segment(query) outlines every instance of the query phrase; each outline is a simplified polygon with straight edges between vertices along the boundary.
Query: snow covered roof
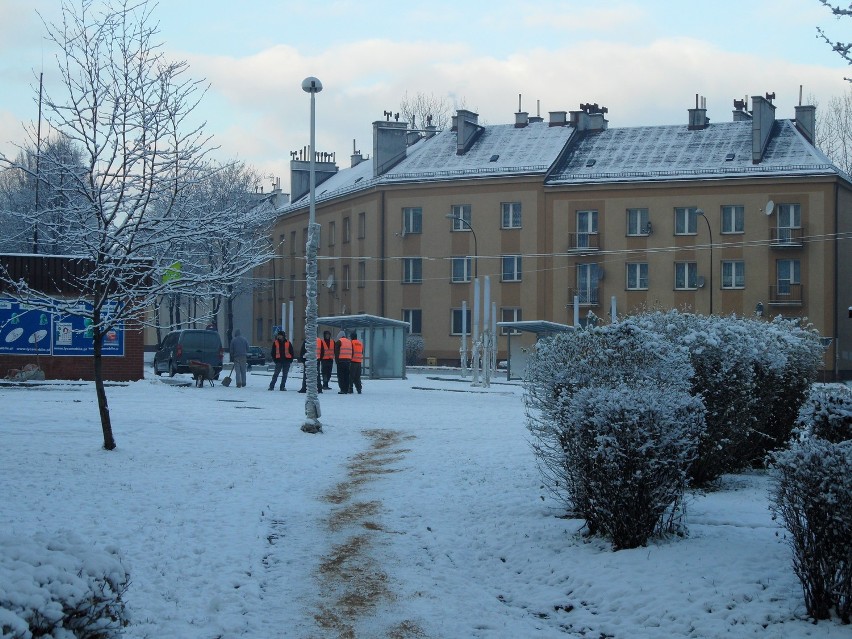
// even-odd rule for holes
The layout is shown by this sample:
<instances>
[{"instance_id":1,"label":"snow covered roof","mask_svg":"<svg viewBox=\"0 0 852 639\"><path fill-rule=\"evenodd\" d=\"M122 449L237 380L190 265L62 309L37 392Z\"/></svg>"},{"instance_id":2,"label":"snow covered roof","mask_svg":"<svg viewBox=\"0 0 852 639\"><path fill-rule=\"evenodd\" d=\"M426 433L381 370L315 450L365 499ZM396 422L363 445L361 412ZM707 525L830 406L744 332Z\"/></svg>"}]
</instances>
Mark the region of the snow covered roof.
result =
<instances>
[{"instance_id":1,"label":"snow covered roof","mask_svg":"<svg viewBox=\"0 0 852 639\"><path fill-rule=\"evenodd\" d=\"M806 140L790 120L776 120L762 159L757 165L752 162L752 121L745 121L711 124L706 128L691 130L686 126L654 126L627 128L612 128L602 131L579 134L559 168L547 179L547 185L664 180L715 179L738 177L797 175L839 175L847 180L851 179L832 164L830 160Z\"/></svg>"},{"instance_id":2,"label":"snow covered roof","mask_svg":"<svg viewBox=\"0 0 852 639\"><path fill-rule=\"evenodd\" d=\"M457 155L457 133L446 129L427 139L422 139L406 149L406 158L379 178L373 178L373 161L368 159L350 168L342 169L316 187L316 202L370 188L380 184L468 179L537 173L543 176L554 164L574 132L574 128L569 126L550 126L544 122L535 122L517 129L514 125L500 125L486 126L471 148L462 155ZM281 212L306 207L310 197L306 195L283 208Z\"/></svg>"}]
</instances>

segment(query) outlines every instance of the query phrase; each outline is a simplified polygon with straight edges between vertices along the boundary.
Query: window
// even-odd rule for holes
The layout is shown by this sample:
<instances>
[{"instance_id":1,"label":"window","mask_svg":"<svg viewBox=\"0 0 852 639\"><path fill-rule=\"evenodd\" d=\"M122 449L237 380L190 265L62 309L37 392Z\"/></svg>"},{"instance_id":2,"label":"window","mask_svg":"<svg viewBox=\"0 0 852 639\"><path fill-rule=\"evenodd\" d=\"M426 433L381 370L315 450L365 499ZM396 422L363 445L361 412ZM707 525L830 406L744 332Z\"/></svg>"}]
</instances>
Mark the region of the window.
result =
<instances>
[{"instance_id":1,"label":"window","mask_svg":"<svg viewBox=\"0 0 852 639\"><path fill-rule=\"evenodd\" d=\"M501 308L501 322L515 322L522 321L522 309L518 308ZM509 329L505 327L500 327L500 335L519 335L521 331L514 329Z\"/></svg>"},{"instance_id":2,"label":"window","mask_svg":"<svg viewBox=\"0 0 852 639\"><path fill-rule=\"evenodd\" d=\"M403 258L403 283L411 284L412 283L422 283L422 258Z\"/></svg>"},{"instance_id":3,"label":"window","mask_svg":"<svg viewBox=\"0 0 852 639\"><path fill-rule=\"evenodd\" d=\"M521 228L521 202L505 202L501 204L501 210L502 228L505 229Z\"/></svg>"},{"instance_id":4,"label":"window","mask_svg":"<svg viewBox=\"0 0 852 639\"><path fill-rule=\"evenodd\" d=\"M366 283L366 261L358 261L358 288L364 288Z\"/></svg>"},{"instance_id":5,"label":"window","mask_svg":"<svg viewBox=\"0 0 852 639\"><path fill-rule=\"evenodd\" d=\"M452 266L451 281L454 283L471 282L471 273L472 257L454 257L452 260Z\"/></svg>"},{"instance_id":6,"label":"window","mask_svg":"<svg viewBox=\"0 0 852 639\"><path fill-rule=\"evenodd\" d=\"M350 290L350 265L343 265L342 270L342 276L343 274L342 283L342 290Z\"/></svg>"},{"instance_id":7,"label":"window","mask_svg":"<svg viewBox=\"0 0 852 639\"><path fill-rule=\"evenodd\" d=\"M646 236L650 234L650 228L649 212L647 208L632 208L627 210L627 236Z\"/></svg>"},{"instance_id":8,"label":"window","mask_svg":"<svg viewBox=\"0 0 852 639\"><path fill-rule=\"evenodd\" d=\"M454 335L471 334L471 310L468 308L464 314L461 309L452 309L451 313L452 315L451 321L452 323L451 334Z\"/></svg>"},{"instance_id":9,"label":"window","mask_svg":"<svg viewBox=\"0 0 852 639\"><path fill-rule=\"evenodd\" d=\"M471 215L471 205L464 204L466 205L452 205L451 210L452 218L452 231L470 231Z\"/></svg>"},{"instance_id":10,"label":"window","mask_svg":"<svg viewBox=\"0 0 852 639\"><path fill-rule=\"evenodd\" d=\"M308 232L308 228L306 227L304 228L303 229L303 235L302 248L306 255L307 250Z\"/></svg>"},{"instance_id":11,"label":"window","mask_svg":"<svg viewBox=\"0 0 852 639\"><path fill-rule=\"evenodd\" d=\"M290 297L295 299L296 295L296 277L294 272L290 276Z\"/></svg>"},{"instance_id":12,"label":"window","mask_svg":"<svg viewBox=\"0 0 852 639\"><path fill-rule=\"evenodd\" d=\"M697 262L677 262L675 265L675 289L683 290L694 289L698 288Z\"/></svg>"},{"instance_id":13,"label":"window","mask_svg":"<svg viewBox=\"0 0 852 639\"><path fill-rule=\"evenodd\" d=\"M601 273L598 264L593 263L589 264L577 264L577 289L576 293L579 297L580 304L589 304L596 305L598 302L598 285Z\"/></svg>"},{"instance_id":14,"label":"window","mask_svg":"<svg viewBox=\"0 0 852 639\"><path fill-rule=\"evenodd\" d=\"M596 235L598 232L598 212L595 210L577 211L576 215L577 229L577 248L587 248L591 246L589 238L590 235Z\"/></svg>"},{"instance_id":15,"label":"window","mask_svg":"<svg viewBox=\"0 0 852 639\"><path fill-rule=\"evenodd\" d=\"M745 287L745 261L722 261L722 289L741 289Z\"/></svg>"},{"instance_id":16,"label":"window","mask_svg":"<svg viewBox=\"0 0 852 639\"><path fill-rule=\"evenodd\" d=\"M422 334L422 309L403 309L402 314L402 319L410 324L409 333L414 334Z\"/></svg>"},{"instance_id":17,"label":"window","mask_svg":"<svg viewBox=\"0 0 852 639\"><path fill-rule=\"evenodd\" d=\"M358 215L358 238L363 240L366 236L366 213L361 211Z\"/></svg>"},{"instance_id":18,"label":"window","mask_svg":"<svg viewBox=\"0 0 852 639\"><path fill-rule=\"evenodd\" d=\"M335 268L331 266L328 270L328 275L326 279L322 280L320 276L318 270L318 284L322 287L326 288L328 292L330 297L335 297L335 287L339 285L336 279L335 274Z\"/></svg>"},{"instance_id":19,"label":"window","mask_svg":"<svg viewBox=\"0 0 852 639\"><path fill-rule=\"evenodd\" d=\"M726 205L722 207L722 233L744 233L744 206L740 205Z\"/></svg>"},{"instance_id":20,"label":"window","mask_svg":"<svg viewBox=\"0 0 852 639\"><path fill-rule=\"evenodd\" d=\"M291 231L290 238L290 253L291 255L295 255L296 251L296 231Z\"/></svg>"},{"instance_id":21,"label":"window","mask_svg":"<svg viewBox=\"0 0 852 639\"><path fill-rule=\"evenodd\" d=\"M801 213L799 204L779 204L778 208L777 223L778 241L784 243L791 243L794 239L793 229L801 229ZM799 241L799 234L796 234L795 239Z\"/></svg>"},{"instance_id":22,"label":"window","mask_svg":"<svg viewBox=\"0 0 852 639\"><path fill-rule=\"evenodd\" d=\"M418 207L407 207L402 209L403 221L403 234L410 234L414 233L418 234L422 233L422 208Z\"/></svg>"},{"instance_id":23,"label":"window","mask_svg":"<svg viewBox=\"0 0 852 639\"><path fill-rule=\"evenodd\" d=\"M351 231L350 218L351 217L347 216L343 218L343 243L349 243L351 239Z\"/></svg>"},{"instance_id":24,"label":"window","mask_svg":"<svg viewBox=\"0 0 852 639\"><path fill-rule=\"evenodd\" d=\"M675 235L693 235L697 234L697 218L698 216L696 207L680 207L675 209Z\"/></svg>"},{"instance_id":25,"label":"window","mask_svg":"<svg viewBox=\"0 0 852 639\"><path fill-rule=\"evenodd\" d=\"M502 281L506 282L521 281L522 277L521 259L522 259L520 255L510 255L508 256L502 256Z\"/></svg>"},{"instance_id":26,"label":"window","mask_svg":"<svg viewBox=\"0 0 852 639\"><path fill-rule=\"evenodd\" d=\"M256 328L255 330L258 342L263 341L263 322L264 322L263 318L258 318L256 321Z\"/></svg>"},{"instance_id":27,"label":"window","mask_svg":"<svg viewBox=\"0 0 852 639\"><path fill-rule=\"evenodd\" d=\"M331 220L328 224L328 246L334 246L336 241L336 222Z\"/></svg>"},{"instance_id":28,"label":"window","mask_svg":"<svg viewBox=\"0 0 852 639\"><path fill-rule=\"evenodd\" d=\"M790 295L792 286L800 284L800 261L796 259L787 259L785 260L777 260L776 264L777 278L777 283L778 295Z\"/></svg>"},{"instance_id":29,"label":"window","mask_svg":"<svg viewBox=\"0 0 852 639\"><path fill-rule=\"evenodd\" d=\"M626 266L626 288L629 290L648 290L648 263L628 263Z\"/></svg>"}]
</instances>

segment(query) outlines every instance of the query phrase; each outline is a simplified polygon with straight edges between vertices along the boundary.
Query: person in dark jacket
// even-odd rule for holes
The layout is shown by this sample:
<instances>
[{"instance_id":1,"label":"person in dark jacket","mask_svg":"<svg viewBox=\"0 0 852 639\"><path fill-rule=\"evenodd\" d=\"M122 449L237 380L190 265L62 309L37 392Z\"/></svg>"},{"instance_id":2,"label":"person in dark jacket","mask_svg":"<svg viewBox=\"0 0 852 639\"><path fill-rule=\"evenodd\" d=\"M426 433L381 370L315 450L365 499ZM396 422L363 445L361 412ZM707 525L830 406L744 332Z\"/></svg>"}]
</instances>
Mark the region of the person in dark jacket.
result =
<instances>
[{"instance_id":1,"label":"person in dark jacket","mask_svg":"<svg viewBox=\"0 0 852 639\"><path fill-rule=\"evenodd\" d=\"M350 335L350 339L352 346L352 358L350 364L350 378L349 393L353 393L353 387L360 395L362 391L361 373L363 358L363 343L357 337L357 333L353 331Z\"/></svg>"},{"instance_id":2,"label":"person in dark jacket","mask_svg":"<svg viewBox=\"0 0 852 639\"><path fill-rule=\"evenodd\" d=\"M329 385L335 358L335 342L332 340L330 331L324 331L321 339L318 338L319 347L317 356L318 362L318 370L321 362L322 376L322 389L331 390Z\"/></svg>"},{"instance_id":3,"label":"person in dark jacket","mask_svg":"<svg viewBox=\"0 0 852 639\"><path fill-rule=\"evenodd\" d=\"M275 365L275 370L270 384L268 390L273 391L280 373L281 375L280 391L285 391L290 366L294 357L292 343L288 340L285 331L279 331L273 343L271 350L271 357Z\"/></svg>"},{"instance_id":4,"label":"person in dark jacket","mask_svg":"<svg viewBox=\"0 0 852 639\"><path fill-rule=\"evenodd\" d=\"M339 394L347 394L351 392L350 385L350 367L352 356L352 344L342 329L339 333L335 342L334 352L337 368L337 377L339 388Z\"/></svg>"},{"instance_id":5,"label":"person in dark jacket","mask_svg":"<svg viewBox=\"0 0 852 639\"><path fill-rule=\"evenodd\" d=\"M303 338L298 360L303 366L303 381L299 393L307 393L306 379L307 380L306 362L307 344L306 339ZM318 337L317 342L317 385L318 393L322 393L322 381L320 363L321 359L320 357L321 351L319 345L321 341Z\"/></svg>"},{"instance_id":6,"label":"person in dark jacket","mask_svg":"<svg viewBox=\"0 0 852 639\"><path fill-rule=\"evenodd\" d=\"M236 384L238 388L246 386L247 376L247 356L249 348L248 341L241 334L241 329L236 329L229 348L230 358L234 365Z\"/></svg>"}]
</instances>

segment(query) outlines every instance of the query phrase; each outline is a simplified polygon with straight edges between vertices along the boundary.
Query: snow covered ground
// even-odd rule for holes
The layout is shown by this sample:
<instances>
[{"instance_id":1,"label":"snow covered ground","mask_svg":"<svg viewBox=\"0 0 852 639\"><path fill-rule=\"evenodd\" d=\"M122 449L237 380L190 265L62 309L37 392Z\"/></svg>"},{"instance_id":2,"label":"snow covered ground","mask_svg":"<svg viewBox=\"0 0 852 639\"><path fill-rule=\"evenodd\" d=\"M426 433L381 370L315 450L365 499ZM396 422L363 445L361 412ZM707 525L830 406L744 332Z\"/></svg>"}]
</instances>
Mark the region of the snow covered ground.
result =
<instances>
[{"instance_id":1,"label":"snow covered ground","mask_svg":"<svg viewBox=\"0 0 852 639\"><path fill-rule=\"evenodd\" d=\"M42 532L62 538L74 532L98 547L118 547L132 579L126 599L133 622L124 635L129 638L338 637L378 638L575 637L634 639L680 637L848 638L852 630L835 622L808 623L783 530L773 521L767 505L768 478L762 473L726 477L720 491L692 496L688 508L689 537L659 541L644 548L613 553L605 542L581 538L579 521L561 518L561 506L543 491L525 429L521 386L502 382L483 390L434 371L409 374L408 380L365 381L363 395L321 394L323 435L301 433L305 396L295 392L301 380L291 376L287 392L267 391L270 372L254 369L246 387L178 387L156 377L107 389L118 450L103 451L94 389L90 383L53 383L32 387L0 386L0 491L3 514L0 531L24 539Z\"/></svg>"}]
</instances>

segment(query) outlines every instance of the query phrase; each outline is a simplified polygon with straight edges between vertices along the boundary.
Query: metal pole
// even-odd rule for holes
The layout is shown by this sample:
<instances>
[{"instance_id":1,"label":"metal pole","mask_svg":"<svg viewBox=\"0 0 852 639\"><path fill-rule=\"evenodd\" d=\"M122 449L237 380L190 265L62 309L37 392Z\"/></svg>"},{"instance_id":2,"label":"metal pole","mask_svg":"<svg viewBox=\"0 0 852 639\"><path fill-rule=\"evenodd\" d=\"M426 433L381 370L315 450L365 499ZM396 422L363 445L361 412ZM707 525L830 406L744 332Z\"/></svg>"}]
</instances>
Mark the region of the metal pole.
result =
<instances>
[{"instance_id":1,"label":"metal pole","mask_svg":"<svg viewBox=\"0 0 852 639\"><path fill-rule=\"evenodd\" d=\"M709 220L705 212L701 209L697 209L696 213L700 215L704 218L707 225L710 242L710 265L709 284L710 288L709 293L709 305L710 315L713 315L713 273L714 269L713 258L713 239L711 227Z\"/></svg>"},{"instance_id":2,"label":"metal pole","mask_svg":"<svg viewBox=\"0 0 852 639\"><path fill-rule=\"evenodd\" d=\"M305 367L306 383L305 419L301 428L304 432L317 433L322 431L320 420L321 413L316 384L318 362L316 356L317 318L318 309L317 290L317 234L315 208L315 94L322 90L322 83L316 77L307 77L302 84L302 89L310 94L310 182L308 242L306 248L308 270L306 292L306 363Z\"/></svg>"}]
</instances>

